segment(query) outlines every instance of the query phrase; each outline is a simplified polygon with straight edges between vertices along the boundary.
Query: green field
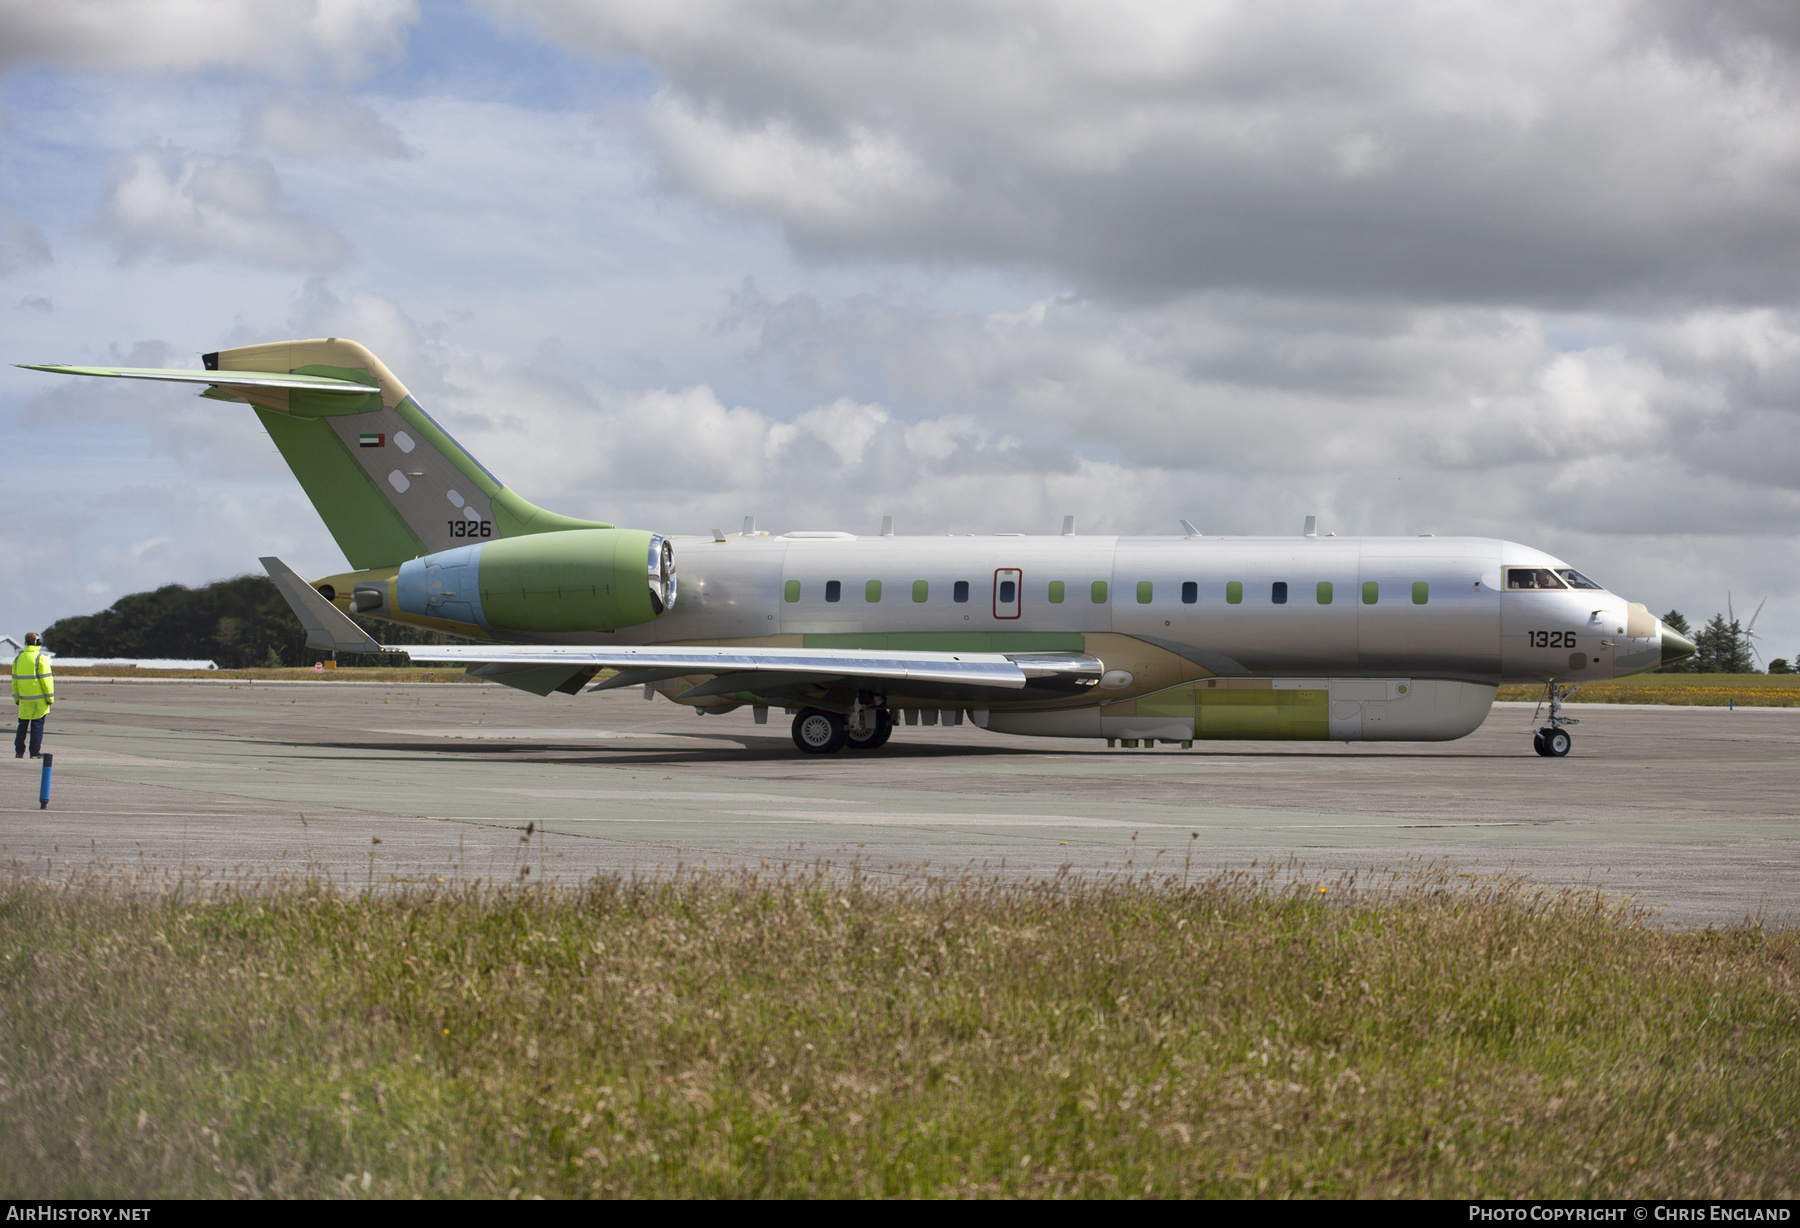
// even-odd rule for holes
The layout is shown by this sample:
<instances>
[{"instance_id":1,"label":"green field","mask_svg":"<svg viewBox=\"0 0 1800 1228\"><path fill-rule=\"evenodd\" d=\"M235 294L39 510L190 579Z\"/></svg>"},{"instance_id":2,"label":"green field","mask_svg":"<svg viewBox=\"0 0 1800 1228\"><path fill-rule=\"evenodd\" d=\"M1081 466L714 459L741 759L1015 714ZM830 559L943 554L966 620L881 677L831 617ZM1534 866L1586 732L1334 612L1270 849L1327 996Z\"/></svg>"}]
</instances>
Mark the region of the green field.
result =
<instances>
[{"instance_id":1,"label":"green field","mask_svg":"<svg viewBox=\"0 0 1800 1228\"><path fill-rule=\"evenodd\" d=\"M1293 874L1115 885L918 882L879 887L843 871L802 877L711 873L660 882L605 880L572 892L443 884L370 900L306 884L188 896L135 896L120 884L0 889L0 1188L9 1197L170 1196L1502 1196L1791 1198L1800 1186L1800 934L1748 925L1721 932L1665 934L1614 901L1438 872L1326 888Z\"/></svg>"},{"instance_id":2,"label":"green field","mask_svg":"<svg viewBox=\"0 0 1800 1228\"><path fill-rule=\"evenodd\" d=\"M1586 684L1569 702L1723 706L1800 707L1800 675L1726 674L1641 674L1618 680ZM1497 700L1534 701L1542 697L1543 687L1506 686L1499 688Z\"/></svg>"}]
</instances>

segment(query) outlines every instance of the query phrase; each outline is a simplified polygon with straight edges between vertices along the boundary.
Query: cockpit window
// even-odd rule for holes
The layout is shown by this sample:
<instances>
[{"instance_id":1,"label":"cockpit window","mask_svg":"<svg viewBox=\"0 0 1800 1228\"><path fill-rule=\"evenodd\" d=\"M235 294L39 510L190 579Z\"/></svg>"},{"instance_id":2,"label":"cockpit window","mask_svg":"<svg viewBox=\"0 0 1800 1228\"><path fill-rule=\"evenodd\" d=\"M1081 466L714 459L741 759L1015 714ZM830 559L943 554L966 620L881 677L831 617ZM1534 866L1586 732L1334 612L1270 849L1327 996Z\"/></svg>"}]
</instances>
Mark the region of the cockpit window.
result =
<instances>
[{"instance_id":1,"label":"cockpit window","mask_svg":"<svg viewBox=\"0 0 1800 1228\"><path fill-rule=\"evenodd\" d=\"M1602 587L1577 571L1569 568L1560 568L1555 571L1569 586L1574 589L1604 591Z\"/></svg>"},{"instance_id":2,"label":"cockpit window","mask_svg":"<svg viewBox=\"0 0 1800 1228\"><path fill-rule=\"evenodd\" d=\"M1564 590L1566 586L1556 573L1546 568L1508 568L1507 573L1507 589L1512 591L1533 590Z\"/></svg>"}]
</instances>

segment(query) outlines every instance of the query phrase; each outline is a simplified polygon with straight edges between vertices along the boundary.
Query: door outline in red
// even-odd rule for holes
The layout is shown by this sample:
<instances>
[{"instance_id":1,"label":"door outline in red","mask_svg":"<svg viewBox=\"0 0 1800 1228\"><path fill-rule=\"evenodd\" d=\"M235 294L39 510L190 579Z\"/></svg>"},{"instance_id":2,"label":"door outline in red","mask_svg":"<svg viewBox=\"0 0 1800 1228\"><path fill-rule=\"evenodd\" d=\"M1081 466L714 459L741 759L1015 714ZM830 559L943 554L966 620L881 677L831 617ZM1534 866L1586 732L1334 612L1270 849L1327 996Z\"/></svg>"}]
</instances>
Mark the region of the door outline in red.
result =
<instances>
[{"instance_id":1,"label":"door outline in red","mask_svg":"<svg viewBox=\"0 0 1800 1228\"><path fill-rule=\"evenodd\" d=\"M1022 569L1000 568L995 570L993 589L993 615L996 620L1016 620L1022 616L1023 579ZM1011 577L1016 586L1015 599L1012 605L1013 613L1002 613L1002 604L1000 600L1000 587L1003 576Z\"/></svg>"}]
</instances>

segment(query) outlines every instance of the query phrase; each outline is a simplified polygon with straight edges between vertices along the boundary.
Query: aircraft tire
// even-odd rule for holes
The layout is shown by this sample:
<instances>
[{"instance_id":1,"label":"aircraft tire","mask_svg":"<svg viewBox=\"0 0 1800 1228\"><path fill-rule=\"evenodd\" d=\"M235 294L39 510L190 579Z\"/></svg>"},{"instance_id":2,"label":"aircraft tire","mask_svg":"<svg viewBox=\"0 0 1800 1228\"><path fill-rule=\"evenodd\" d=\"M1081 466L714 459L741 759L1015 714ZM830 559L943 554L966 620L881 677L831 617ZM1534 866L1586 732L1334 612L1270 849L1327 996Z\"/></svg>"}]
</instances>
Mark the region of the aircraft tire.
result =
<instances>
[{"instance_id":1,"label":"aircraft tire","mask_svg":"<svg viewBox=\"0 0 1800 1228\"><path fill-rule=\"evenodd\" d=\"M1546 734L1544 738L1545 753L1547 757L1566 757L1572 748L1572 737L1566 730L1556 729Z\"/></svg>"},{"instance_id":2,"label":"aircraft tire","mask_svg":"<svg viewBox=\"0 0 1800 1228\"><path fill-rule=\"evenodd\" d=\"M893 719L891 713L885 708L878 711L876 729L864 739L860 740L846 732L844 745L845 749L856 751L872 751L880 748L888 742L893 728Z\"/></svg>"},{"instance_id":3,"label":"aircraft tire","mask_svg":"<svg viewBox=\"0 0 1800 1228\"><path fill-rule=\"evenodd\" d=\"M843 718L837 714L816 708L805 708L796 716L792 726L792 736L795 744L802 753L818 755L832 754L843 748L846 742L846 730Z\"/></svg>"},{"instance_id":4,"label":"aircraft tire","mask_svg":"<svg viewBox=\"0 0 1800 1228\"><path fill-rule=\"evenodd\" d=\"M1546 748L1545 741L1545 731L1540 729L1534 732L1532 743L1534 752L1541 757L1547 757L1549 752Z\"/></svg>"}]
</instances>

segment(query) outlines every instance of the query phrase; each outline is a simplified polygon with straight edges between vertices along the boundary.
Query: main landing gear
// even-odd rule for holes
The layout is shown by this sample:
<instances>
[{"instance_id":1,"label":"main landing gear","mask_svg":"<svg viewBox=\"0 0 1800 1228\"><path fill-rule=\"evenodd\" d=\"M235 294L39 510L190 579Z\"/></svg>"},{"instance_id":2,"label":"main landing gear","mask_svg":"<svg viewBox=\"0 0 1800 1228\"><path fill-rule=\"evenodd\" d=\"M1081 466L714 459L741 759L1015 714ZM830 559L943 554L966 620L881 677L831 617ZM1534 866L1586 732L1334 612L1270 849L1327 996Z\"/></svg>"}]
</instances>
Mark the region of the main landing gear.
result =
<instances>
[{"instance_id":1,"label":"main landing gear","mask_svg":"<svg viewBox=\"0 0 1800 1228\"><path fill-rule=\"evenodd\" d=\"M1533 746L1537 754L1544 757L1566 757L1572 748L1572 736L1565 727L1580 722L1576 719L1560 716L1563 701L1580 689L1580 683L1572 687L1563 687L1552 680L1546 683L1545 699L1540 701L1538 712L1541 713L1545 700L1549 703L1550 713L1548 722L1534 732Z\"/></svg>"},{"instance_id":2,"label":"main landing gear","mask_svg":"<svg viewBox=\"0 0 1800 1228\"><path fill-rule=\"evenodd\" d=\"M803 753L822 755L835 753L839 750L872 751L884 746L892 735L893 717L887 708L863 703L859 698L847 716L817 708L804 708L795 718L792 728L793 741Z\"/></svg>"}]
</instances>

